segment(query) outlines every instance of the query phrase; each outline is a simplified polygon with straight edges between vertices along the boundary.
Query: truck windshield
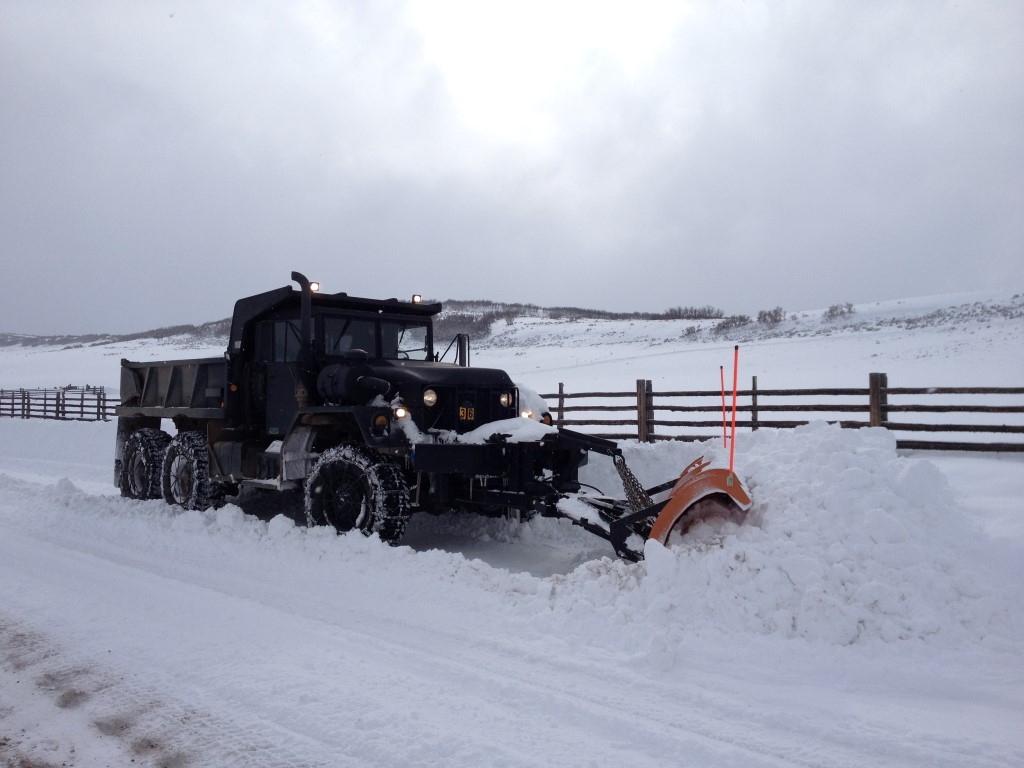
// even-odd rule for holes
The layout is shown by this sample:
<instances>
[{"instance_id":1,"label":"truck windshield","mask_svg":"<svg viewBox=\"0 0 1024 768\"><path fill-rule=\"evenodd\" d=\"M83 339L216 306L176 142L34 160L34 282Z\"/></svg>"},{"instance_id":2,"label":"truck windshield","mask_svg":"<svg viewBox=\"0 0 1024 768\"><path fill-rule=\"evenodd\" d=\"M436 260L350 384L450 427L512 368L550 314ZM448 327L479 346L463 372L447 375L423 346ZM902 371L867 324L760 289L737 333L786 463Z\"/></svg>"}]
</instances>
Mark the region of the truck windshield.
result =
<instances>
[{"instance_id":1,"label":"truck windshield","mask_svg":"<svg viewBox=\"0 0 1024 768\"><path fill-rule=\"evenodd\" d=\"M324 321L324 351L327 356L341 356L353 350L362 350L371 358L424 360L431 359L430 325L421 321L389 320L380 320L364 318L326 317Z\"/></svg>"},{"instance_id":2,"label":"truck windshield","mask_svg":"<svg viewBox=\"0 0 1024 768\"><path fill-rule=\"evenodd\" d=\"M376 330L376 322L373 320L354 318L327 317L324 321L325 352L327 356L341 355L356 350L366 352L369 357L377 357Z\"/></svg>"},{"instance_id":3,"label":"truck windshield","mask_svg":"<svg viewBox=\"0 0 1024 768\"><path fill-rule=\"evenodd\" d=\"M410 321L382 320L381 325L383 352L382 357L396 359L427 360L431 359L429 324L421 322Z\"/></svg>"}]
</instances>

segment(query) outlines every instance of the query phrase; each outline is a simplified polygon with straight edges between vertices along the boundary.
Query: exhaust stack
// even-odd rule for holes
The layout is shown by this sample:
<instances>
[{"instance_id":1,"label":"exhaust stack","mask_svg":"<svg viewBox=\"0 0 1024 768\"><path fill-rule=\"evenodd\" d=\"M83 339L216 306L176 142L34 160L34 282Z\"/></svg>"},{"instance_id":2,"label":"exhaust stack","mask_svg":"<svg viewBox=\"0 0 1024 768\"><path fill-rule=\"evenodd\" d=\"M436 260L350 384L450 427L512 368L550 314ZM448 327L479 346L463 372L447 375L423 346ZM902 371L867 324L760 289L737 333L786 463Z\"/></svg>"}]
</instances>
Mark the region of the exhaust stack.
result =
<instances>
[{"instance_id":1,"label":"exhaust stack","mask_svg":"<svg viewBox=\"0 0 1024 768\"><path fill-rule=\"evenodd\" d=\"M301 346L297 361L297 367L295 387L295 397L299 407L306 407L310 404L310 393L313 389L315 379L314 364L315 358L312 343L311 329L312 321L312 311L311 306L312 286L310 281L301 273L293 271L290 278L299 285L301 293L300 304L300 338Z\"/></svg>"}]
</instances>

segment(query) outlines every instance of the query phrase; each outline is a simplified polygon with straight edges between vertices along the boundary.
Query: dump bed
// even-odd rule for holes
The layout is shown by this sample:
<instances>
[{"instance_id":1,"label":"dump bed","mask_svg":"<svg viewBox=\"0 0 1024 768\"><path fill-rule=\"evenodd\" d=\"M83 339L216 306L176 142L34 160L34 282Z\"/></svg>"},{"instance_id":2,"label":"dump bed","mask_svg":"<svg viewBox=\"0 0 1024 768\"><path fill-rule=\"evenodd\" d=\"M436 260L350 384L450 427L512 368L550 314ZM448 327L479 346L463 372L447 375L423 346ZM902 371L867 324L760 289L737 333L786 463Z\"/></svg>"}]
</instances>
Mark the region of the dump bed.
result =
<instances>
[{"instance_id":1,"label":"dump bed","mask_svg":"<svg viewBox=\"0 0 1024 768\"><path fill-rule=\"evenodd\" d=\"M212 358L149 362L132 362L123 358L121 362L121 405L117 411L119 416L138 415L171 418L178 415L199 418L218 418L223 416L227 366L224 358Z\"/></svg>"}]
</instances>

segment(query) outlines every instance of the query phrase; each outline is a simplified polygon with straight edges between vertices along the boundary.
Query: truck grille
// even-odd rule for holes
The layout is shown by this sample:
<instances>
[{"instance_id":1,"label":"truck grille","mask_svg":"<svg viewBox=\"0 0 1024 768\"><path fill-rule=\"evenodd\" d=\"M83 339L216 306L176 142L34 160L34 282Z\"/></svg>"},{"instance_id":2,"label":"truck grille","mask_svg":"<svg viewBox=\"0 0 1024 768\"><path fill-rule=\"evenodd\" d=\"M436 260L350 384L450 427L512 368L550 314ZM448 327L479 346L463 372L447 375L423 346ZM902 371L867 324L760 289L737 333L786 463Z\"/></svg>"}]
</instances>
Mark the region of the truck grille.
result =
<instances>
[{"instance_id":1,"label":"truck grille","mask_svg":"<svg viewBox=\"0 0 1024 768\"><path fill-rule=\"evenodd\" d=\"M496 389L461 389L434 387L438 394L438 404L432 408L425 409L426 427L453 430L461 434L493 421L511 418L517 415L517 406L514 389L512 403L506 407L501 406L499 399L502 394L511 392L508 388Z\"/></svg>"}]
</instances>

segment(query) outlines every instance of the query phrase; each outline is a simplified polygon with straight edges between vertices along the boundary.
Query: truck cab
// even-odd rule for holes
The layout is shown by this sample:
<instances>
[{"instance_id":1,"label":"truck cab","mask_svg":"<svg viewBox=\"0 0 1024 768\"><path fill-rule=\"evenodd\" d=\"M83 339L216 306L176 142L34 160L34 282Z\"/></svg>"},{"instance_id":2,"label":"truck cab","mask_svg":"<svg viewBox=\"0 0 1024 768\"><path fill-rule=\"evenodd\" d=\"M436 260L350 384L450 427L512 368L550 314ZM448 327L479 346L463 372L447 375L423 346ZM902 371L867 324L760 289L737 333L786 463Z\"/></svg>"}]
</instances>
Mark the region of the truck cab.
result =
<instances>
[{"instance_id":1,"label":"truck cab","mask_svg":"<svg viewBox=\"0 0 1024 768\"><path fill-rule=\"evenodd\" d=\"M331 440L359 437L374 446L396 448L409 443L406 433L393 429L396 409L424 434L438 431L467 432L484 423L518 416L518 398L515 386L505 371L468 367L468 340L459 346L451 362L444 362L434 348L433 319L441 310L440 304L411 301L362 299L342 294L324 295L308 291L308 299L292 294L277 301L276 291L267 296L272 306L247 319L245 306L237 307L238 335L233 332L228 354L229 380L225 411L230 424L255 436L281 439L297 425L306 424L337 428ZM378 419L389 406L388 425L381 425Z\"/></svg>"}]
</instances>

